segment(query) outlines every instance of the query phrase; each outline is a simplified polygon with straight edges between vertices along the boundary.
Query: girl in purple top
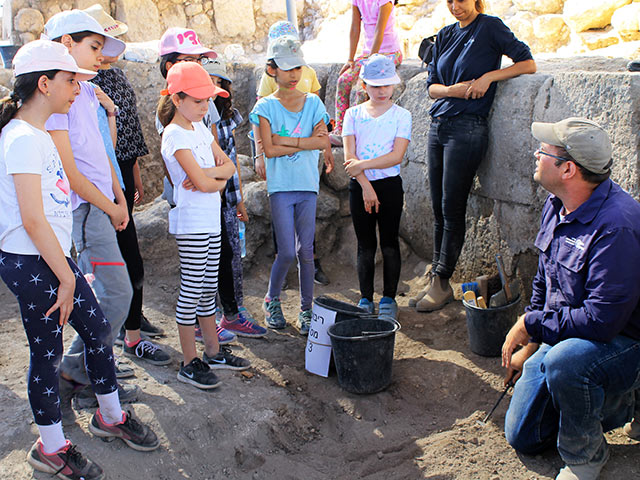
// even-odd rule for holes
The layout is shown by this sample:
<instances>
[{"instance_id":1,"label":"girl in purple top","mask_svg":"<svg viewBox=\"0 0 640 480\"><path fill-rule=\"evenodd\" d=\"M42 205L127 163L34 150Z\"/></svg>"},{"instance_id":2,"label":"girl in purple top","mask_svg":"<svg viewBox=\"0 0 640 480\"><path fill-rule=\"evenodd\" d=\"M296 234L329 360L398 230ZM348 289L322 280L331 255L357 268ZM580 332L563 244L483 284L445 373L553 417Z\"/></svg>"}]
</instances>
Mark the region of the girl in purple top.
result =
<instances>
[{"instance_id":1,"label":"girl in purple top","mask_svg":"<svg viewBox=\"0 0 640 480\"><path fill-rule=\"evenodd\" d=\"M335 109L336 113L336 122L335 131L330 135L331 143L337 146L342 145L341 133L344 116L350 105L350 97L351 91L358 78L361 69L364 62L370 55L379 53L392 58L397 67L402 61L402 55L400 43L394 28L395 21L394 10L395 0L352 0L352 19L349 40L349 58L341 70L337 85ZM364 25L365 42L362 54L354 59L360 37L361 25ZM363 103L366 99L364 91L356 91L356 104Z\"/></svg>"},{"instance_id":2,"label":"girl in purple top","mask_svg":"<svg viewBox=\"0 0 640 480\"><path fill-rule=\"evenodd\" d=\"M97 111L100 104L93 87L86 82L79 82L80 92L68 114L53 114L45 124L60 154L64 169L69 178L73 213L73 226L72 237L78 256L78 265L83 274L92 273L96 276L93 286L105 317L112 327L108 345L113 346L114 338L126 319L132 297L132 288L126 266L117 243L116 232L126 229L129 219L126 201L113 167L107 155L98 124ZM64 45L80 67L95 71L99 69L104 55L117 57L124 49L125 43L105 34L103 28L93 17L80 9L57 13L45 25L45 36ZM64 422L73 421L71 398L76 394L86 395L88 391L79 392L81 386L90 384L84 366L84 345L81 338L76 336L69 347L61 364L62 409ZM119 386L120 401L131 402L137 399L137 387ZM113 103L106 113L109 117L117 114Z\"/></svg>"}]
</instances>

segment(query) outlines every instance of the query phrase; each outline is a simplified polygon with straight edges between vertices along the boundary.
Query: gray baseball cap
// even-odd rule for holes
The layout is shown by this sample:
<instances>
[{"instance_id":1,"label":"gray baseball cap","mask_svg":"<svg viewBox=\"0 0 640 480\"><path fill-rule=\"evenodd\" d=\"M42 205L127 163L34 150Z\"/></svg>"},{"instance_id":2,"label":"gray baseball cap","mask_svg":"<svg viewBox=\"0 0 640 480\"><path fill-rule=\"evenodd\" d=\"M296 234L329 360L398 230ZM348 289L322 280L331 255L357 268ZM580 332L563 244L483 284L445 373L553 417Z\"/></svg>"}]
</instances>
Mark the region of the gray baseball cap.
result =
<instances>
[{"instance_id":1,"label":"gray baseball cap","mask_svg":"<svg viewBox=\"0 0 640 480\"><path fill-rule=\"evenodd\" d=\"M301 44L295 37L286 35L277 38L270 42L268 50L268 59L273 59L278 67L279 68L286 71L298 67L306 65L301 48Z\"/></svg>"},{"instance_id":2,"label":"gray baseball cap","mask_svg":"<svg viewBox=\"0 0 640 480\"><path fill-rule=\"evenodd\" d=\"M539 141L556 146L563 147L576 163L593 173L602 174L609 172L612 164L612 146L607 132L600 126L589 119L577 117L571 117L555 123L534 122L531 127L532 135Z\"/></svg>"}]
</instances>

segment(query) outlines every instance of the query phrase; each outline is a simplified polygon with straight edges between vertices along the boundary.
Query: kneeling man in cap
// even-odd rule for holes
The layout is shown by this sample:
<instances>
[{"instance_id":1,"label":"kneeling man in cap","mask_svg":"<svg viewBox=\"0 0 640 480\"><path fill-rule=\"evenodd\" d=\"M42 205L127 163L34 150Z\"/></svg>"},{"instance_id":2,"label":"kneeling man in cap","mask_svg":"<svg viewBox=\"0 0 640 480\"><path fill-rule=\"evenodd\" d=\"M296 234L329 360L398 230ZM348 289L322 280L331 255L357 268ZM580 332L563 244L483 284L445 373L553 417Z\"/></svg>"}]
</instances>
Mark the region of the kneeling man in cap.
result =
<instances>
[{"instance_id":1,"label":"kneeling man in cap","mask_svg":"<svg viewBox=\"0 0 640 480\"><path fill-rule=\"evenodd\" d=\"M507 335L502 351L502 363L508 370L505 381L517 380L505 421L506 440L518 451L533 455L554 444L566 465L558 474L557 480L595 480L610 455L603 433L624 425L626 434L640 441L640 204L609 178L612 164L612 147L607 133L597 123L581 118L569 118L556 123L532 123L532 135L541 142L537 152L534 180L550 193L543 207L541 225L535 243L540 252L530 305ZM514 353L519 344L524 348Z\"/></svg>"}]
</instances>

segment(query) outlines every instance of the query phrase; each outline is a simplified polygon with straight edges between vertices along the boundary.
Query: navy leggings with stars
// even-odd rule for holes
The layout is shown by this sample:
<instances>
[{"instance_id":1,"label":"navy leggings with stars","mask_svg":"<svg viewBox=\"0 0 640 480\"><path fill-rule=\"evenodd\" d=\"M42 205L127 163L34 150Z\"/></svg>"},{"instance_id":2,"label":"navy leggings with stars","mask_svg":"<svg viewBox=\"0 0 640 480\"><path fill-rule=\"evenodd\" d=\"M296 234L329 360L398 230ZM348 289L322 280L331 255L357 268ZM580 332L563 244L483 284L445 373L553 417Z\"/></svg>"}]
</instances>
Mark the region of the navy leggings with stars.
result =
<instances>
[{"instance_id":1,"label":"navy leggings with stars","mask_svg":"<svg viewBox=\"0 0 640 480\"><path fill-rule=\"evenodd\" d=\"M55 302L59 281L47 264L40 256L7 253L0 250L0 276L18 300L24 327L31 351L28 379L28 394L36 425L52 425L61 421L58 379L59 367L63 354L63 341L62 328L59 324L59 309L47 317L46 312ZM90 287L74 262L67 257L70 266L76 277L76 286L74 294L74 307L68 321L84 341L85 347L86 368L94 390L98 394L107 394L117 390L113 353L109 341L111 329L100 308Z\"/></svg>"}]
</instances>

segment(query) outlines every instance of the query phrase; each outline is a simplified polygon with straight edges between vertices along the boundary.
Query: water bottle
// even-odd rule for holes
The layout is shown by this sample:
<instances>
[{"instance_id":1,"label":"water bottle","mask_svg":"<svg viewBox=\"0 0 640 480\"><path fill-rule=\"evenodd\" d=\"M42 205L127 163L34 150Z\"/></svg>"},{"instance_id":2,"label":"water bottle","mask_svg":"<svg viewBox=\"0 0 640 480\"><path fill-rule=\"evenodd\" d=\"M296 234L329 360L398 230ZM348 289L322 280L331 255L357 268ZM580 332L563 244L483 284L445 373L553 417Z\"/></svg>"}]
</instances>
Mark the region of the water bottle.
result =
<instances>
[{"instance_id":1,"label":"water bottle","mask_svg":"<svg viewBox=\"0 0 640 480\"><path fill-rule=\"evenodd\" d=\"M241 257L244 258L246 257L246 247L245 228L245 224L243 221L239 221L239 238L241 250Z\"/></svg>"}]
</instances>

